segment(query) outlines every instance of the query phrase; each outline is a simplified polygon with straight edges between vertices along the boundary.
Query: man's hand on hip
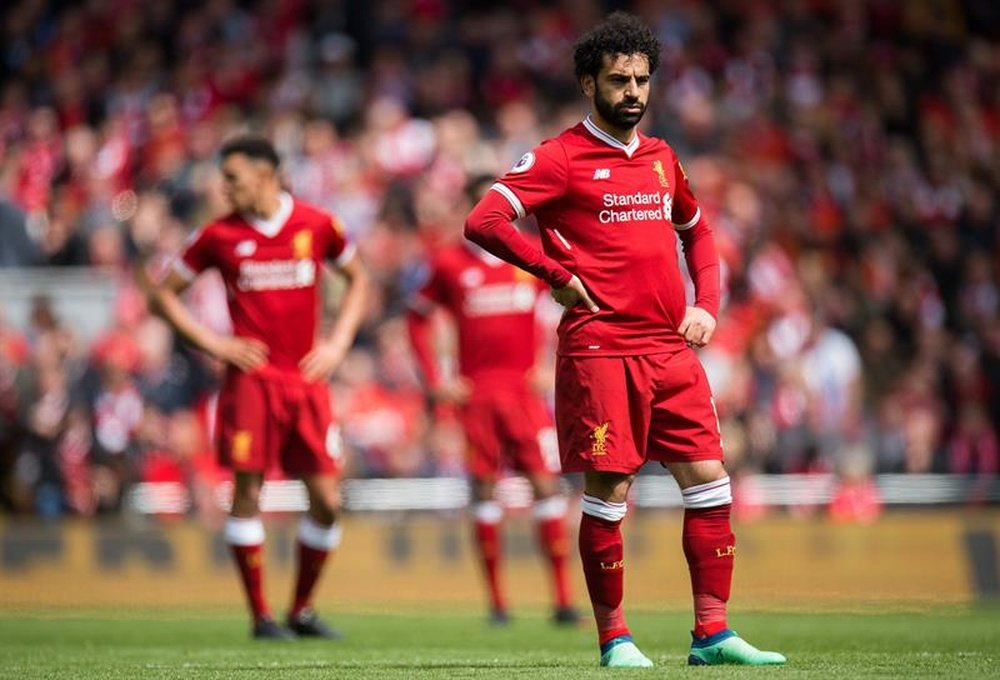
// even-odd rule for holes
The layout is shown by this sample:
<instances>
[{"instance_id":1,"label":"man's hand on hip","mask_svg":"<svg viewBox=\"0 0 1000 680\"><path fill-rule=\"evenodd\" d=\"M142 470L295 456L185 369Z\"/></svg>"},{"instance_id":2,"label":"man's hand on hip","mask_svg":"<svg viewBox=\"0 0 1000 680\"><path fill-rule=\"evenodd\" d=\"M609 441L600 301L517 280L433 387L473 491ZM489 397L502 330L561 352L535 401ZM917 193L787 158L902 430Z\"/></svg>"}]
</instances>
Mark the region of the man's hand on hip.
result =
<instances>
[{"instance_id":1,"label":"man's hand on hip","mask_svg":"<svg viewBox=\"0 0 1000 680\"><path fill-rule=\"evenodd\" d=\"M710 313L699 307L687 306L683 321L677 330L691 346L700 348L708 344L716 328L717 323L715 318Z\"/></svg>"},{"instance_id":2,"label":"man's hand on hip","mask_svg":"<svg viewBox=\"0 0 1000 680\"><path fill-rule=\"evenodd\" d=\"M592 313L596 313L599 309L578 277L574 274L566 286L552 289L552 296L555 301L568 309L581 304Z\"/></svg>"}]
</instances>

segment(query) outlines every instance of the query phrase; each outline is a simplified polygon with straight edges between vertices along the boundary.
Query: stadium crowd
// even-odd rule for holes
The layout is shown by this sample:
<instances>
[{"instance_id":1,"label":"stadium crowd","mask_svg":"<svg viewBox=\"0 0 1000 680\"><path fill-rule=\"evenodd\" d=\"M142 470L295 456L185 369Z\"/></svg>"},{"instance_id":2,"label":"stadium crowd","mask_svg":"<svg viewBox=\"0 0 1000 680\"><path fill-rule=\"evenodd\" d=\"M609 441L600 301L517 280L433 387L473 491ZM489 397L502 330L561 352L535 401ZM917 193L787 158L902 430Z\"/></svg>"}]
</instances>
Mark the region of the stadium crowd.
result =
<instances>
[{"instance_id":1,"label":"stadium crowd","mask_svg":"<svg viewBox=\"0 0 1000 680\"><path fill-rule=\"evenodd\" d=\"M12 0L0 17L0 267L100 267L121 277L112 324L95 338L80 337L39 297L26 329L0 322L0 502L5 513L50 515L118 512L125 488L138 480L180 480L205 499L218 478L208 434L219 368L175 342L162 322L148 313L134 275L136 264L162 269L194 228L224 209L214 154L223 139L241 129L265 130L282 152L285 177L293 194L339 214L378 283L362 334L332 385L355 477L462 475L461 430L445 412L429 416L404 328L405 305L433 248L461 235L468 179L500 174L540 140L578 121L586 112L569 67L572 41L614 4L585 0L496 3L405 0L353 4L328 0L167 2ZM893 1L775 0L749 3L675 0L624 4L652 24L665 47L645 127L677 148L717 235L726 295L717 338L701 355L713 383L730 468L740 473L833 472L862 481L875 472L997 474L1000 408L1000 8L986 0ZM223 330L228 323L221 280L205 275L188 295L200 318Z\"/></svg>"}]
</instances>

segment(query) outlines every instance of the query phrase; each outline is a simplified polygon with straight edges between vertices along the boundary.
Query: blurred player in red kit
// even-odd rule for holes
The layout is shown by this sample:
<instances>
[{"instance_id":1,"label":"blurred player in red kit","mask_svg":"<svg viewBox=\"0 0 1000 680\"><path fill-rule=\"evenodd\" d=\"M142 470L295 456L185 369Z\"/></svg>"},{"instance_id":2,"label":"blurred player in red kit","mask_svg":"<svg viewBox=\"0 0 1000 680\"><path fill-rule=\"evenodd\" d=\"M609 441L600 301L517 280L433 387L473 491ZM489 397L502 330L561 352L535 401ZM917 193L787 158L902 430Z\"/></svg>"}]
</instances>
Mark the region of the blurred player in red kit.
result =
<instances>
[{"instance_id":1,"label":"blurred player in red kit","mask_svg":"<svg viewBox=\"0 0 1000 680\"><path fill-rule=\"evenodd\" d=\"M505 624L508 620L507 602L500 580L502 505L494 498L496 480L506 467L525 475L532 487L539 544L550 566L554 597L554 622L573 625L579 621L579 613L572 607L566 563L568 548L565 525L566 501L559 487L559 459L548 411L533 382L539 340L535 306L544 287L536 278L506 263L466 240L439 249L430 264L427 280L410 301L408 324L413 349L434 403L458 406L467 442L467 470L471 479L475 538L489 592L492 623ZM431 313L435 307L445 308L458 328L458 376L443 380L433 348ZM492 177L471 181L467 192L474 203L490 188Z\"/></svg>"},{"instance_id":2,"label":"blurred player in red kit","mask_svg":"<svg viewBox=\"0 0 1000 680\"><path fill-rule=\"evenodd\" d=\"M280 188L279 157L268 139L246 136L230 140L220 151L224 191L233 212L197 231L162 282L151 291L151 306L185 339L227 365L218 407L217 442L220 463L235 470L234 498L223 532L240 572L253 618L253 636L259 639L288 639L298 636L337 638L340 634L318 618L309 602L327 556L340 544L341 529L336 520L339 512L340 434L333 419L327 381L351 345L361 320L367 293L367 276L353 246L334 217L292 198ZM276 465L305 483L310 507L298 526L298 573L293 601L284 627L273 620L263 594L262 549L265 531L259 513L259 498L265 473ZM215 267L225 280L234 335L220 336L196 321L178 297L200 272ZM328 335L319 338L319 285L325 264L330 263L349 281L337 317Z\"/></svg>"},{"instance_id":3,"label":"blurred player in red kit","mask_svg":"<svg viewBox=\"0 0 1000 680\"><path fill-rule=\"evenodd\" d=\"M580 39L574 49L575 75L592 107L586 120L530 151L495 184L466 220L466 236L492 253L537 276L552 287L555 300L567 308L560 323L556 383L556 418L563 472L583 471L586 478L578 547L598 629L602 665L624 667L653 666L634 644L622 607L625 564L620 526L627 510L627 495L638 469L649 459L667 466L681 488L685 511L681 538L692 585L695 621L688 661L694 665L728 663L755 665L785 663L783 655L758 650L728 628L727 613L736 543L730 526L731 494L710 387L693 347L705 346L715 330L720 293L718 257L711 228L702 215L680 163L669 145L636 130L648 103L651 76L658 62L661 47L649 28L630 15L616 13ZM534 213L541 229L543 252L522 237L510 221ZM694 306L688 306L676 249L679 236L696 291Z\"/></svg>"}]
</instances>

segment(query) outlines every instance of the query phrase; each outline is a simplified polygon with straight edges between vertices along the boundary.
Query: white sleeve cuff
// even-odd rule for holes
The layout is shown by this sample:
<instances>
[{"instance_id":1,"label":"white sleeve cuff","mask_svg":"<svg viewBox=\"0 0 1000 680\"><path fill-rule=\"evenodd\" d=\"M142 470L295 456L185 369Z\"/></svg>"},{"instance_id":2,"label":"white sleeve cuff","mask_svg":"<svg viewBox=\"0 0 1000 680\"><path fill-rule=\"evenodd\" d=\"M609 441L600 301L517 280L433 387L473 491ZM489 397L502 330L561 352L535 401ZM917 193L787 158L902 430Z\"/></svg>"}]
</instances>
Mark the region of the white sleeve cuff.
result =
<instances>
[{"instance_id":1,"label":"white sleeve cuff","mask_svg":"<svg viewBox=\"0 0 1000 680\"><path fill-rule=\"evenodd\" d=\"M505 197L514 209L517 214L518 218L524 218L526 215L526 211L520 200L513 191L501 183L496 181L491 187L491 189L496 191Z\"/></svg>"},{"instance_id":2,"label":"white sleeve cuff","mask_svg":"<svg viewBox=\"0 0 1000 680\"><path fill-rule=\"evenodd\" d=\"M699 220L701 216L700 206L696 211L693 217L687 222L682 224L674 223L675 229L679 231L686 230L692 228Z\"/></svg>"}]
</instances>

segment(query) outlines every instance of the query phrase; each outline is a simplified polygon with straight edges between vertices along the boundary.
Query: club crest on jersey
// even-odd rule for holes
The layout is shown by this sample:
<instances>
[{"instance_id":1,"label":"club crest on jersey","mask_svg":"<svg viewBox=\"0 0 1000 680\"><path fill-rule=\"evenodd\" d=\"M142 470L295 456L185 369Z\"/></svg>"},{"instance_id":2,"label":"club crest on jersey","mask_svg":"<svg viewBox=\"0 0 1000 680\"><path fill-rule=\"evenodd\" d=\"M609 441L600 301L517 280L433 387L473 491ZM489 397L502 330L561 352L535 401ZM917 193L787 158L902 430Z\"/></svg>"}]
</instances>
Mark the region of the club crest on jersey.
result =
<instances>
[{"instance_id":1,"label":"club crest on jersey","mask_svg":"<svg viewBox=\"0 0 1000 680\"><path fill-rule=\"evenodd\" d=\"M661 187L666 188L670 187L669 181L665 173L663 165L661 160L653 160L652 167L653 171L657 176Z\"/></svg>"},{"instance_id":2,"label":"club crest on jersey","mask_svg":"<svg viewBox=\"0 0 1000 680\"><path fill-rule=\"evenodd\" d=\"M311 231L307 230L300 230L294 235L292 240L293 256L296 259L311 259L313 255L313 236Z\"/></svg>"},{"instance_id":3,"label":"club crest on jersey","mask_svg":"<svg viewBox=\"0 0 1000 680\"><path fill-rule=\"evenodd\" d=\"M250 239L241 241L237 244L234 250L235 254L240 257L250 257L256 252L257 248L256 242Z\"/></svg>"},{"instance_id":4,"label":"club crest on jersey","mask_svg":"<svg viewBox=\"0 0 1000 680\"><path fill-rule=\"evenodd\" d=\"M251 432L247 430L238 430L233 436L231 444L231 452L233 461L238 463L245 462L249 459L250 451L253 437Z\"/></svg>"},{"instance_id":5,"label":"club crest on jersey","mask_svg":"<svg viewBox=\"0 0 1000 680\"><path fill-rule=\"evenodd\" d=\"M607 438L610 421L606 421L592 429L591 438L593 440L591 453L595 456L602 456L607 454Z\"/></svg>"},{"instance_id":6,"label":"club crest on jersey","mask_svg":"<svg viewBox=\"0 0 1000 680\"><path fill-rule=\"evenodd\" d=\"M534 153L529 151L530 152L525 153L511 169L511 173L523 173L530 169L534 164L536 159Z\"/></svg>"}]
</instances>

